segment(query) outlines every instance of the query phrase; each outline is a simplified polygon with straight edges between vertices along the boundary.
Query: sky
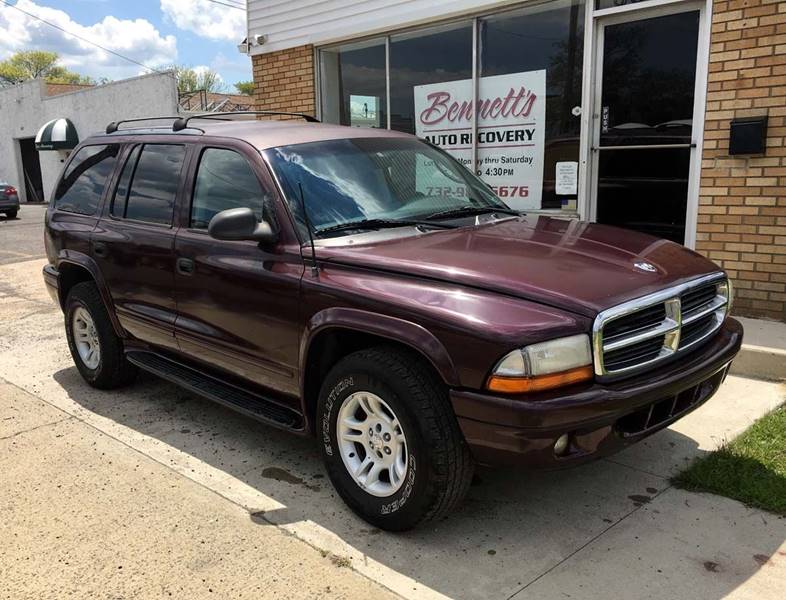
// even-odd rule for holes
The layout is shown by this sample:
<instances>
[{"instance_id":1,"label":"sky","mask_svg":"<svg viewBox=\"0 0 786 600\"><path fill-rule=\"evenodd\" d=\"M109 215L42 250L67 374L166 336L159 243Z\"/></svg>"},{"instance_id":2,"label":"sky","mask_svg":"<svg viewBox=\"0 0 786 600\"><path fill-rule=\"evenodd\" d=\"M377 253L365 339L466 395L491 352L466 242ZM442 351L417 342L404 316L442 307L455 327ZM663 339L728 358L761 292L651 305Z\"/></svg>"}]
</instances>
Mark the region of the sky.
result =
<instances>
[{"instance_id":1,"label":"sky","mask_svg":"<svg viewBox=\"0 0 786 600\"><path fill-rule=\"evenodd\" d=\"M0 61L18 51L35 49L58 52L63 66L96 79L106 78L116 80L151 72L147 67L158 69L175 63L200 69L211 68L220 74L227 91L234 91L233 83L252 80L250 58L237 52L237 45L245 36L245 0L0 0ZM22 10L139 63L131 62L24 14Z\"/></svg>"}]
</instances>

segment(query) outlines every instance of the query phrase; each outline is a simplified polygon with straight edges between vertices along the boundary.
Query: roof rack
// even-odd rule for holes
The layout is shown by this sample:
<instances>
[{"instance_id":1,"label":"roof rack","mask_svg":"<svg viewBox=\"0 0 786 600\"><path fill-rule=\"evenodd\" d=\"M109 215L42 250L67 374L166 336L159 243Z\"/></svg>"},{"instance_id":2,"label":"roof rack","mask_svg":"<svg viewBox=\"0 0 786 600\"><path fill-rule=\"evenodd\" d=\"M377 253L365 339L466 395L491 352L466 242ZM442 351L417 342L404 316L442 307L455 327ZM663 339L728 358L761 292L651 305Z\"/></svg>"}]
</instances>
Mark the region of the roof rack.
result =
<instances>
[{"instance_id":1,"label":"roof rack","mask_svg":"<svg viewBox=\"0 0 786 600\"><path fill-rule=\"evenodd\" d=\"M124 123L139 122L147 121L164 120L171 120L176 121L182 117L179 116L161 116L157 117L151 117L128 119L121 120L112 122L108 124L105 131L107 135L115 132L119 130L119 126Z\"/></svg>"},{"instance_id":2,"label":"roof rack","mask_svg":"<svg viewBox=\"0 0 786 600\"><path fill-rule=\"evenodd\" d=\"M313 116L303 113L275 111L233 111L231 112L209 113L176 118L172 126L172 131L179 131L188 127L188 122L192 119L221 120L226 121L232 119L227 119L226 116L241 115L255 115L278 116L289 116L301 118L308 122L315 123L321 122Z\"/></svg>"}]
</instances>

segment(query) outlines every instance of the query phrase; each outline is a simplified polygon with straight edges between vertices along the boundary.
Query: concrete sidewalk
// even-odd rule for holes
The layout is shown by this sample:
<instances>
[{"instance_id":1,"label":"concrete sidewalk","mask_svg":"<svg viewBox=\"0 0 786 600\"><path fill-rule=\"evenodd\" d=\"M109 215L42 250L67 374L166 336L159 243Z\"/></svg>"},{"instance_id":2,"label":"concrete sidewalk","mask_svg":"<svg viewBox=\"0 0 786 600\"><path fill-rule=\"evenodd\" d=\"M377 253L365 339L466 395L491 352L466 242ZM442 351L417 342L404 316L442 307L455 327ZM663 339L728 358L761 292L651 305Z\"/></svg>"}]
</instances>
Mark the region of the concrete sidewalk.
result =
<instances>
[{"instance_id":1,"label":"concrete sidewalk","mask_svg":"<svg viewBox=\"0 0 786 600\"><path fill-rule=\"evenodd\" d=\"M45 577L31 578L37 553L67 573L66 582L73 587L77 571L90 587L73 588L83 597L108 580L119 595L145 597L163 595L161 590L205 593L200 582L220 582L227 598L242 589L258 597L255 586L263 584L282 597L303 584L296 574L312 571L323 587L305 587L308 593L329 596L356 592L365 596L384 594L369 579L404 597L511 598L617 597L632 598L786 598L786 520L723 498L672 489L668 478L691 460L745 429L751 422L784 401L783 385L731 376L713 400L672 427L614 457L571 470L534 475L510 470L482 471L462 509L447 520L401 535L382 533L357 518L340 502L326 478L314 442L268 428L146 375L126 391L105 394L87 387L73 366L63 337L62 316L47 296L40 278L41 260L0 266L0 376L29 392L15 399L12 410L0 404L0 424L11 415L27 433L3 441L0 469L0 536L12 540L12 552L0 545L0 573L23 573L12 581L29 585L28 597L63 596L65 588L47 588ZM130 566L156 583L146 588L141 575L126 587L117 582ZM318 551L340 557L335 564Z\"/></svg>"},{"instance_id":2,"label":"concrete sidewalk","mask_svg":"<svg viewBox=\"0 0 786 600\"><path fill-rule=\"evenodd\" d=\"M346 559L328 556L272 525L251 519L248 513L230 501L83 422L13 386L0 381L0 504L3 513L0 522L0 595L5 598L58 598L71 597L136 598L174 597L179 598L321 598L386 598L395 596L349 568L338 568Z\"/></svg>"}]
</instances>

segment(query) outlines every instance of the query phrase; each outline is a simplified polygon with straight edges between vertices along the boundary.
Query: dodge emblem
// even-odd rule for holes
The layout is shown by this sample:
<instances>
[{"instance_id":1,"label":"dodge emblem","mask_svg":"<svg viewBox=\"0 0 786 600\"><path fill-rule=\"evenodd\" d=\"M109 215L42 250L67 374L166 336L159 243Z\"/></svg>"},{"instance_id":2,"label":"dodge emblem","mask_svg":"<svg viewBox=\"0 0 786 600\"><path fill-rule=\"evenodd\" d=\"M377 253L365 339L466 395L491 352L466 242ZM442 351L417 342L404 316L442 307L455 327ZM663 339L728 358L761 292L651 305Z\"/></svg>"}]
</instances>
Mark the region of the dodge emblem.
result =
<instances>
[{"instance_id":1,"label":"dodge emblem","mask_svg":"<svg viewBox=\"0 0 786 600\"><path fill-rule=\"evenodd\" d=\"M656 272L657 268L653 265L647 262L638 262L634 263L634 267L642 271L649 272Z\"/></svg>"}]
</instances>

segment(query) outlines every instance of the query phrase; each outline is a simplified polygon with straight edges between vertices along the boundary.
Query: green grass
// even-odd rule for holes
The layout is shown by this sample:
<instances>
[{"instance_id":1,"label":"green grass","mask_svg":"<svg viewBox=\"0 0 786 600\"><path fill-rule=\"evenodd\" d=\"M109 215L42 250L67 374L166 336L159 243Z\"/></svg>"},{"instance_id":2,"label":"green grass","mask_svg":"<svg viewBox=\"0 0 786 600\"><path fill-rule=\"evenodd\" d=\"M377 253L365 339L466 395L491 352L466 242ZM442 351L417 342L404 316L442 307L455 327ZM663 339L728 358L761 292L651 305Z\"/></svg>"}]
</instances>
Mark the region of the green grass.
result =
<instances>
[{"instance_id":1,"label":"green grass","mask_svg":"<svg viewBox=\"0 0 786 600\"><path fill-rule=\"evenodd\" d=\"M737 438L704 457L698 459L686 470L672 479L675 485L689 490L714 493L738 500L748 505L768 510L786 516L786 407L782 406L759 420Z\"/></svg>"}]
</instances>

